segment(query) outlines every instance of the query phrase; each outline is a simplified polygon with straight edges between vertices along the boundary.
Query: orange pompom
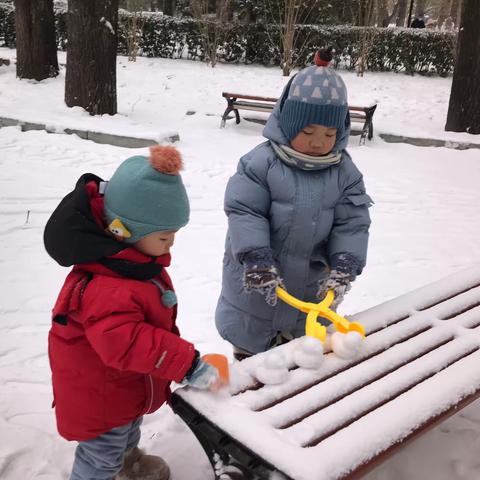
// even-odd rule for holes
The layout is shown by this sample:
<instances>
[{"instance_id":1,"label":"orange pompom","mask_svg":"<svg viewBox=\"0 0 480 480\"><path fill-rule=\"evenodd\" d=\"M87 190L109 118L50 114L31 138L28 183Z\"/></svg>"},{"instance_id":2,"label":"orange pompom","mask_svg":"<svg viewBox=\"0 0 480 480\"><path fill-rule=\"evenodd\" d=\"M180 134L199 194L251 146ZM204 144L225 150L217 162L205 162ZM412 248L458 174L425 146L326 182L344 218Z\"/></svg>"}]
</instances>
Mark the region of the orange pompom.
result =
<instances>
[{"instance_id":1,"label":"orange pompom","mask_svg":"<svg viewBox=\"0 0 480 480\"><path fill-rule=\"evenodd\" d=\"M174 146L166 146L156 145L150 147L150 162L153 168L162 173L173 175L178 175L180 170L183 168L183 164L180 152Z\"/></svg>"}]
</instances>

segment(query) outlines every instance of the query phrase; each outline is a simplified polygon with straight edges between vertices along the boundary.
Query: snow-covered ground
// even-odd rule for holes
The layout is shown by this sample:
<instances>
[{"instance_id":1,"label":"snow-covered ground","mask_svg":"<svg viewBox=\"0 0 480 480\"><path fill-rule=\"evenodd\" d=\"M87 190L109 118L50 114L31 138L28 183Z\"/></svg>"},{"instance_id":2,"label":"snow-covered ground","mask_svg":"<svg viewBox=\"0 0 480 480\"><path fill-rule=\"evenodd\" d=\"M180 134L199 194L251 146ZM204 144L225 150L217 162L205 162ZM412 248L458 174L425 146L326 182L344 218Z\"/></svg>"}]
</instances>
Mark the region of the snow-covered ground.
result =
<instances>
[{"instance_id":1,"label":"snow-covered ground","mask_svg":"<svg viewBox=\"0 0 480 480\"><path fill-rule=\"evenodd\" d=\"M139 133L172 129L179 131L182 141L177 144L184 156L186 166L184 177L192 204L191 224L177 235L171 271L180 299L179 324L184 336L194 342L202 352L214 351L231 355L229 346L219 338L214 326L213 313L220 286L221 261L226 223L222 208L224 187L240 156L261 141L261 125L245 122L219 130L219 115L224 109L222 90L277 95L285 81L277 69L221 65L213 70L195 62L141 59L134 65L121 58L119 62L119 115L112 118L92 118L78 109L69 110L63 104L63 77L39 83L15 80L13 66L0 68L0 115L67 126L84 126L114 133ZM71 136L32 132L22 133L15 127L0 129L1 254L0 301L0 478L7 480L29 479L56 480L67 478L75 445L59 438L55 428L46 345L50 310L67 271L53 263L43 249L42 230L50 213L82 173L89 171L107 178L124 158L147 150L134 150L96 144ZM343 304L342 313L357 312L480 262L478 211L480 175L480 155L478 150L458 151L440 148L419 148L401 144L387 144L377 138L363 147L358 147L358 137L352 137L350 152L365 176L368 191L375 201L368 266ZM479 478L480 406L474 404L412 444L368 476L368 480L473 480ZM377 130L449 138L442 132L451 80L387 74L367 75L362 79L345 73L352 103L376 99L380 101L375 123ZM142 445L152 452L164 456L172 467L172 480L205 480L213 478L207 459L186 426L165 407L144 420ZM12 56L15 52L0 48L0 56ZM186 115L187 110L197 111L196 115ZM462 139L475 139L465 134Z\"/></svg>"},{"instance_id":2,"label":"snow-covered ground","mask_svg":"<svg viewBox=\"0 0 480 480\"><path fill-rule=\"evenodd\" d=\"M128 62L126 57L118 57L117 84L119 100L119 114L113 117L101 118L92 118L80 108L69 109L64 105L65 54L59 51L60 75L55 79L48 79L39 83L15 78L15 50L0 47L0 57L13 59L11 66L0 68L0 115L32 122L46 123L52 128L89 128L97 131L155 138L184 119L188 110L198 116L219 115L225 110L226 103L221 94L225 91L246 94L278 97L289 79L282 77L279 67L271 67L219 64L213 69L200 62L139 57L135 63ZM357 77L355 73L341 70L341 74L347 83L350 104L363 106L373 102L378 104L374 117L375 131L407 136L443 139L480 143L480 135L471 135L444 131L451 86L451 78L429 77L389 73L366 73L364 77ZM249 113L249 116L262 116L262 114Z\"/></svg>"}]
</instances>

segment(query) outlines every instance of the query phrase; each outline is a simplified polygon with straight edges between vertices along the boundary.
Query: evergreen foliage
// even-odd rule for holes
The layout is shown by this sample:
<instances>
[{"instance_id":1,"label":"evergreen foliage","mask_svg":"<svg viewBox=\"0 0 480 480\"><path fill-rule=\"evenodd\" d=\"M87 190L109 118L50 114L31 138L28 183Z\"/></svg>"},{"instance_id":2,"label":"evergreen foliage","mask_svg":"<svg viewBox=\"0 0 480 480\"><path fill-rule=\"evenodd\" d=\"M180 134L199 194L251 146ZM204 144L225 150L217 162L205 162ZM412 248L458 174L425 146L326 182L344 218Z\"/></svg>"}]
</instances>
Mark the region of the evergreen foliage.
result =
<instances>
[{"instance_id":1,"label":"evergreen foliage","mask_svg":"<svg viewBox=\"0 0 480 480\"><path fill-rule=\"evenodd\" d=\"M367 69L373 71L386 71L440 75L445 76L453 71L454 63L456 34L447 32L438 32L418 29L341 26L297 25L299 36L307 39L309 47L293 53L296 66L302 67L312 63L315 51L326 46L333 45L336 51L334 62L335 67L352 70L356 67L361 51L361 40L364 29L369 29L370 44L366 61ZM140 40L140 55L151 57L176 58L188 58L194 60L204 60L205 54L197 21L187 17L171 17L152 12L143 12L145 19ZM279 65L281 58L280 53L279 28L276 24L234 22L227 25L224 34L224 41L218 49L218 60L223 62L271 65ZM0 2L0 45L15 48L15 27L13 4ZM66 50L66 12L62 9L56 9L57 42L59 50ZM121 10L119 17L119 37L118 54L127 54L126 38L127 34L126 21L129 12Z\"/></svg>"}]
</instances>

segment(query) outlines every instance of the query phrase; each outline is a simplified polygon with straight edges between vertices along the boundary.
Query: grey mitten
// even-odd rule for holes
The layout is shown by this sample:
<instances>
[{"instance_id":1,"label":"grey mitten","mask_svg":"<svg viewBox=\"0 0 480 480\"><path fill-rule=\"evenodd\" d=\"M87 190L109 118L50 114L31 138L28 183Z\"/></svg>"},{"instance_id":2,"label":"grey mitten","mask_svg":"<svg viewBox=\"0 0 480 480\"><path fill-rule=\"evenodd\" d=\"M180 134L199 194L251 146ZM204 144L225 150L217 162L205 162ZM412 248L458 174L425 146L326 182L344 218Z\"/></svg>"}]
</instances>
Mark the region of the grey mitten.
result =
<instances>
[{"instance_id":1,"label":"grey mitten","mask_svg":"<svg viewBox=\"0 0 480 480\"><path fill-rule=\"evenodd\" d=\"M319 281L317 296L320 300L323 300L328 290L333 290L335 298L330 307L331 309L336 310L344 298L344 296L351 288L351 282L355 280L356 276L361 270L359 261L352 255L346 253L342 253L334 256L331 261L331 271L327 277Z\"/></svg>"},{"instance_id":2,"label":"grey mitten","mask_svg":"<svg viewBox=\"0 0 480 480\"><path fill-rule=\"evenodd\" d=\"M265 301L271 306L275 306L277 301L276 288L281 285L283 285L270 248L265 247L244 253L241 257L241 261L244 267L244 287L247 292L255 291L265 297Z\"/></svg>"},{"instance_id":3,"label":"grey mitten","mask_svg":"<svg viewBox=\"0 0 480 480\"><path fill-rule=\"evenodd\" d=\"M320 301L324 299L328 290L333 290L334 295L334 299L330 307L331 309L335 311L343 300L345 295L351 288L350 274L339 272L336 270L331 270L329 276L319 282L319 286L317 296Z\"/></svg>"}]
</instances>

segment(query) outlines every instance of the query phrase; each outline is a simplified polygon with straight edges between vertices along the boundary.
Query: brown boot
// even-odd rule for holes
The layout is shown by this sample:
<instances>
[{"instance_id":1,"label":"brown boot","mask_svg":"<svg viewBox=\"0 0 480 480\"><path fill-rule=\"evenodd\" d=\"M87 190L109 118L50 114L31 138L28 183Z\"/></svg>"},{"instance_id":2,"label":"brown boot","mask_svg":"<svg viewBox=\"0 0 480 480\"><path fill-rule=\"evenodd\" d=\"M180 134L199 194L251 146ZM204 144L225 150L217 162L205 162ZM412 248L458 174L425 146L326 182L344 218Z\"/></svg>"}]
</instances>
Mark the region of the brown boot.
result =
<instances>
[{"instance_id":1,"label":"brown boot","mask_svg":"<svg viewBox=\"0 0 480 480\"><path fill-rule=\"evenodd\" d=\"M166 462L161 457L146 454L140 449L137 446L131 449L126 451L124 456L122 469L117 475L115 480L169 480L170 476L170 470Z\"/></svg>"}]
</instances>

